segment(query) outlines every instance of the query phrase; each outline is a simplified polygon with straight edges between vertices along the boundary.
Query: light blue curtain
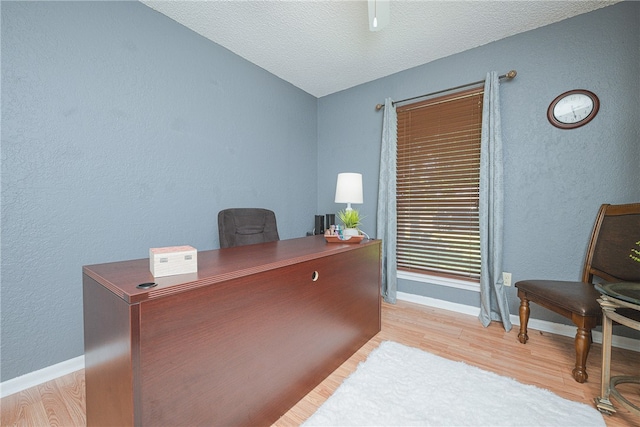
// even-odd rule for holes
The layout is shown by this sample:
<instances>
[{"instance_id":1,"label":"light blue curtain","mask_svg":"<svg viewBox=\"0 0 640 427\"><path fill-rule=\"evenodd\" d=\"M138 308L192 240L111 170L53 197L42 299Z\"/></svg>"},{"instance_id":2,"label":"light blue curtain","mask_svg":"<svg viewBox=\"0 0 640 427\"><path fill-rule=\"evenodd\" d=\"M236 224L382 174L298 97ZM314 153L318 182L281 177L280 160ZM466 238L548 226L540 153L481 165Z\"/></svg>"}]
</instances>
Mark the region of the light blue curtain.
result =
<instances>
[{"instance_id":1,"label":"light blue curtain","mask_svg":"<svg viewBox=\"0 0 640 427\"><path fill-rule=\"evenodd\" d=\"M381 293L385 301L391 303L396 303L397 285L396 237L397 229L396 198L396 169L397 147L397 114L391 98L387 98L385 102L381 151L378 193L377 220L376 234L378 239L382 239L382 278Z\"/></svg>"},{"instance_id":2,"label":"light blue curtain","mask_svg":"<svg viewBox=\"0 0 640 427\"><path fill-rule=\"evenodd\" d=\"M510 321L508 305L502 277L503 241L503 158L500 109L499 86L499 79L496 72L488 72L485 83L483 106L483 118L481 138L480 186L479 207L481 262L480 293L481 307L479 318L485 327L489 325L491 321L502 321L505 330L509 331L512 326Z\"/></svg>"}]
</instances>

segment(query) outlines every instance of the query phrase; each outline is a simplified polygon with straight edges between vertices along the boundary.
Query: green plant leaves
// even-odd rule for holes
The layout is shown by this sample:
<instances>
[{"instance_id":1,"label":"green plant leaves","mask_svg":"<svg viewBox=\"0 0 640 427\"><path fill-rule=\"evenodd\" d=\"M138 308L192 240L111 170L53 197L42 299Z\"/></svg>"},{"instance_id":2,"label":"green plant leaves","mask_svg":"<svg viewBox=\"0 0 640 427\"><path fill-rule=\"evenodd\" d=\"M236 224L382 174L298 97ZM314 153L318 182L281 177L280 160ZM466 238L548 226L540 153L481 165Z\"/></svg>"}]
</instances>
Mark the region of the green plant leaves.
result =
<instances>
[{"instance_id":1,"label":"green plant leaves","mask_svg":"<svg viewBox=\"0 0 640 427\"><path fill-rule=\"evenodd\" d=\"M357 228L361 223L362 218L360 216L359 211L355 209L349 210L344 210L338 211L337 215L340 221L344 224L345 228Z\"/></svg>"}]
</instances>

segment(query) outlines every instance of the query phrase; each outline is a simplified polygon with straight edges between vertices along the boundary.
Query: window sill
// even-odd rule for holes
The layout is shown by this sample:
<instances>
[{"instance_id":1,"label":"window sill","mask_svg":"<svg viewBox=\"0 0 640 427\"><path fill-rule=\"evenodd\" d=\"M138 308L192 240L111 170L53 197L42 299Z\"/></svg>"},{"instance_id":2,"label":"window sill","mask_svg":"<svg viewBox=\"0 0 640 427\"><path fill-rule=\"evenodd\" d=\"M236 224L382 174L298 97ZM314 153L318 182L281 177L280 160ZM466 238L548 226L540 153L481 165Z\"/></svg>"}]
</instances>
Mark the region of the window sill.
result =
<instances>
[{"instance_id":1,"label":"window sill","mask_svg":"<svg viewBox=\"0 0 640 427\"><path fill-rule=\"evenodd\" d=\"M479 283L462 280L424 274L401 271L397 271L397 279L402 279L425 283L461 289L471 291L480 292Z\"/></svg>"}]
</instances>

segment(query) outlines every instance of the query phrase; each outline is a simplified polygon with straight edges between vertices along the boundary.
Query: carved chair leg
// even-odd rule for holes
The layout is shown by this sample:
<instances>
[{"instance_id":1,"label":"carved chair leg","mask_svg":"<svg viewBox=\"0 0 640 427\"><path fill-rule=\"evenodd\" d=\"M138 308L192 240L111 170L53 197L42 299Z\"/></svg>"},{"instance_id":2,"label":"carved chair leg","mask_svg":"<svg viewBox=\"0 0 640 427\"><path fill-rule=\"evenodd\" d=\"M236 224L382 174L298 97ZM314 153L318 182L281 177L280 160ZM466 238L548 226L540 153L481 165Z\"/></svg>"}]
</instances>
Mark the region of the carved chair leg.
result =
<instances>
[{"instance_id":1,"label":"carved chair leg","mask_svg":"<svg viewBox=\"0 0 640 427\"><path fill-rule=\"evenodd\" d=\"M586 363L592 340L590 329L578 328L575 338L576 362L575 367L572 372L575 380L580 383L584 383L588 377L586 370Z\"/></svg>"},{"instance_id":2,"label":"carved chair leg","mask_svg":"<svg viewBox=\"0 0 640 427\"><path fill-rule=\"evenodd\" d=\"M521 301L519 309L520 328L518 338L521 343L526 344L528 338L527 331L527 327L530 313L529 302L525 297L521 297Z\"/></svg>"}]
</instances>

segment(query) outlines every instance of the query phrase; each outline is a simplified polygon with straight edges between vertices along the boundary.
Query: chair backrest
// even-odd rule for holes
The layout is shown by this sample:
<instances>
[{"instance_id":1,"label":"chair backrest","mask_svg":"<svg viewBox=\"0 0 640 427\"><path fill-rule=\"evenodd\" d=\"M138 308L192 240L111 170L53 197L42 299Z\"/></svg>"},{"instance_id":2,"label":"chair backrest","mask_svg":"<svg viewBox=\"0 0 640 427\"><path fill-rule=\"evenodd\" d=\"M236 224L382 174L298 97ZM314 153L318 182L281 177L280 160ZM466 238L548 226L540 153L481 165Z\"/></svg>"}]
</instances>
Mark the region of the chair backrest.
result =
<instances>
[{"instance_id":1,"label":"chair backrest","mask_svg":"<svg viewBox=\"0 0 640 427\"><path fill-rule=\"evenodd\" d=\"M220 247L222 248L274 241L279 240L276 219L274 212L270 210L258 208L232 208L220 211L218 215L218 224Z\"/></svg>"},{"instance_id":2,"label":"chair backrest","mask_svg":"<svg viewBox=\"0 0 640 427\"><path fill-rule=\"evenodd\" d=\"M617 205L603 204L600 208L592 233L587 252L582 281L587 282L592 282L595 275L607 282L640 282L640 257L636 251L640 251L640 203L629 204Z\"/></svg>"}]
</instances>

